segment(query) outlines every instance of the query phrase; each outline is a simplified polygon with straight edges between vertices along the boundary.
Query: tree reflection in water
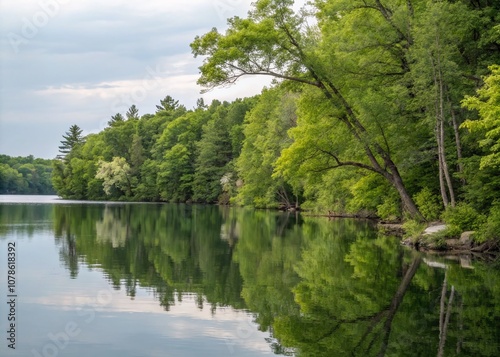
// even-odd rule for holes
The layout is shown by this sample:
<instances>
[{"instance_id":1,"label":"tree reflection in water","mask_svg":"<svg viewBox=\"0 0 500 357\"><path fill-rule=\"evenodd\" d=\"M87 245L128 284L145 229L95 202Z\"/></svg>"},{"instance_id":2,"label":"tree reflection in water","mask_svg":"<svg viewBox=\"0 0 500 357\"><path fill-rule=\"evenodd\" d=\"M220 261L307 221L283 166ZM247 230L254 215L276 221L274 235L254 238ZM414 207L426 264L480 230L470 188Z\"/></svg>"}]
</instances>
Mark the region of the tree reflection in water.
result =
<instances>
[{"instance_id":1,"label":"tree reflection in water","mask_svg":"<svg viewBox=\"0 0 500 357\"><path fill-rule=\"evenodd\" d=\"M343 219L331 221L272 212L209 206L138 204L91 205L87 204L60 205L18 205L0 209L0 239L14 231L25 230L30 235L36 234L37 225L16 225L11 222L53 221L53 228L61 259L73 277L77 278L80 265L98 266L116 289L123 288L132 299L139 287L151 289L166 311L186 294L196 295L199 309L209 308L215 315L221 306L251 310L261 330L271 331L269 344L277 354L308 356L496 356L500 355L500 265L474 261L471 269L464 269L457 263L403 249L396 238L378 235L369 222Z\"/></svg>"}]
</instances>

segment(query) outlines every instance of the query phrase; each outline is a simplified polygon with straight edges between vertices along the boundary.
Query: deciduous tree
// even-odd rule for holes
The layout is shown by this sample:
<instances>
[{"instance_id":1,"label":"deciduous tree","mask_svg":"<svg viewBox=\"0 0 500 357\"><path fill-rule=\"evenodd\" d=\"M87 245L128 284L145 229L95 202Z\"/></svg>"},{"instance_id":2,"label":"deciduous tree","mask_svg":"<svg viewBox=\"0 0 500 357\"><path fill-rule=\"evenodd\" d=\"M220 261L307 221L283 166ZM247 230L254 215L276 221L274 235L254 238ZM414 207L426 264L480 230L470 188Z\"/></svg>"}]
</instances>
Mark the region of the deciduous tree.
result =
<instances>
[{"instance_id":1,"label":"deciduous tree","mask_svg":"<svg viewBox=\"0 0 500 357\"><path fill-rule=\"evenodd\" d=\"M386 82L370 80L396 72L400 74L407 70L406 58L398 49L406 47L410 40L406 32L407 21L396 19L391 11L378 1L364 9L360 6L348 7L334 13L324 12L319 14L319 28L308 26L308 19L302 13L296 14L292 9L293 1L287 0L257 1L246 19L236 17L228 20L229 28L224 35L215 30L195 39L191 46L194 56L206 56L200 69L201 76L197 83L209 88L231 84L246 75L264 75L313 87L331 107L328 113L322 113L335 125L342 125L354 146L364 153L362 158L344 155L334 150L319 150L312 146L306 157L324 154L327 165L323 170L349 166L369 170L383 176L398 192L405 208L412 217L422 217L406 187L388 145L389 125L381 113L375 113L367 100L369 95L376 100L382 99L387 92L379 90L391 80L386 78ZM342 55L348 52L335 51L344 44L333 40L340 26L351 26L355 21L363 26L363 31L352 35L365 41L364 46L374 46L373 50L364 52L365 63L373 64L362 70L356 56L345 57L350 67L339 65ZM353 73L362 71L361 75L357 76L355 85L363 90L354 91L353 83L348 82ZM367 23L377 26L377 31L367 32ZM385 40L380 36L384 29Z\"/></svg>"}]
</instances>

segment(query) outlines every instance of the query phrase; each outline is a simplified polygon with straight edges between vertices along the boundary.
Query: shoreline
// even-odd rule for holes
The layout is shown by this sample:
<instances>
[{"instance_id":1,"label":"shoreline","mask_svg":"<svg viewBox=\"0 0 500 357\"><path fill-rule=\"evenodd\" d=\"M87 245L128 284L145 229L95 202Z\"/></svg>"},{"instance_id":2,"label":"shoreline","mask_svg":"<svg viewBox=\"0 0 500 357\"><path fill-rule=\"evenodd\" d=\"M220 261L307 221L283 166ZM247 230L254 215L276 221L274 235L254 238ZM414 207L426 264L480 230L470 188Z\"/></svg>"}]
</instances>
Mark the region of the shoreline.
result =
<instances>
[{"instance_id":1,"label":"shoreline","mask_svg":"<svg viewBox=\"0 0 500 357\"><path fill-rule=\"evenodd\" d=\"M401 238L401 244L410 247L415 250L430 253L441 255L481 255L479 256L491 255L493 260L499 257L500 251L500 242L492 239L482 242L475 242L473 239L474 231L466 231L461 233L460 237L436 239L434 235L445 230L446 226L440 222L428 225L424 231L416 237L403 238L406 232L402 223L384 223L380 222L376 225L384 234L395 235Z\"/></svg>"}]
</instances>

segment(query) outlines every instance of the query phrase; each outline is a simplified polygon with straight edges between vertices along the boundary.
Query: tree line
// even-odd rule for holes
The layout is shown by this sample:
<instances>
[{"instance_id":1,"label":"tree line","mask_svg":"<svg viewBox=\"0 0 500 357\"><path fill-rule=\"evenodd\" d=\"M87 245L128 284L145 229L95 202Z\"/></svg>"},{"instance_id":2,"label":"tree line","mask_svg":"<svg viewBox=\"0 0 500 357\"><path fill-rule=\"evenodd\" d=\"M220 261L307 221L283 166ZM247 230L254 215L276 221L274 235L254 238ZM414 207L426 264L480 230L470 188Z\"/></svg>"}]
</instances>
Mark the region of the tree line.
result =
<instances>
[{"instance_id":1,"label":"tree line","mask_svg":"<svg viewBox=\"0 0 500 357\"><path fill-rule=\"evenodd\" d=\"M6 155L0 155L0 194L56 194L52 184L52 160L35 158L31 155L26 157L13 157Z\"/></svg>"},{"instance_id":2,"label":"tree line","mask_svg":"<svg viewBox=\"0 0 500 357\"><path fill-rule=\"evenodd\" d=\"M291 0L262 0L256 2L246 18L235 17L228 20L229 29L223 33L215 29L195 38L191 45L193 55L203 57L198 83L207 89L232 84L242 76L261 75L274 77L274 84L257 96L224 103L215 100L208 106L200 99L196 108L189 110L169 96L162 100L155 114L139 115L134 104L125 115L116 114L102 132L84 137L76 135L73 142L63 143L63 158L55 164L54 185L61 196L82 199L113 199L180 202L231 203L261 207L303 208L334 214L360 213L391 219L404 217L429 220L438 219L443 210L474 213L474 226L486 223L488 215L500 218L499 194L500 184L500 128L498 94L500 90L500 4L491 1L371 0L318 0L295 12Z\"/></svg>"}]
</instances>

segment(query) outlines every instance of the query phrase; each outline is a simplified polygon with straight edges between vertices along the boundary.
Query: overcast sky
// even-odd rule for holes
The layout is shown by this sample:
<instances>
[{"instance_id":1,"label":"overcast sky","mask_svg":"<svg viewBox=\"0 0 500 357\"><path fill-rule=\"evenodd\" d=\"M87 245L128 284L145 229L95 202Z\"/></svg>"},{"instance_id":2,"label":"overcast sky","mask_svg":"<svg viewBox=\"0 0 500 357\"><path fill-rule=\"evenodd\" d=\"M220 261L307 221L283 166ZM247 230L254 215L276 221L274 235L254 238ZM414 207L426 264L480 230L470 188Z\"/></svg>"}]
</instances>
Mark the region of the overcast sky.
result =
<instances>
[{"instance_id":1,"label":"overcast sky","mask_svg":"<svg viewBox=\"0 0 500 357\"><path fill-rule=\"evenodd\" d=\"M171 0L0 0L0 154L54 158L57 154L62 136L73 123L79 125L86 133L102 131L111 115L120 112L124 114L130 105L136 104L140 114L154 113L156 104L168 94L190 109L194 107L197 99L203 96L206 102L213 99L230 100L258 93L268 80L263 78L247 79L228 89L217 89L202 96L196 82L201 59L193 59L189 45L196 35L201 35L213 28L226 29L226 19L235 15L245 16L253 0L193 0L184 2Z\"/></svg>"}]
</instances>

